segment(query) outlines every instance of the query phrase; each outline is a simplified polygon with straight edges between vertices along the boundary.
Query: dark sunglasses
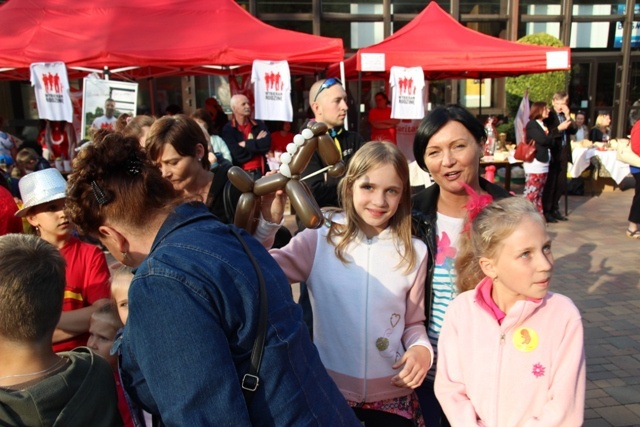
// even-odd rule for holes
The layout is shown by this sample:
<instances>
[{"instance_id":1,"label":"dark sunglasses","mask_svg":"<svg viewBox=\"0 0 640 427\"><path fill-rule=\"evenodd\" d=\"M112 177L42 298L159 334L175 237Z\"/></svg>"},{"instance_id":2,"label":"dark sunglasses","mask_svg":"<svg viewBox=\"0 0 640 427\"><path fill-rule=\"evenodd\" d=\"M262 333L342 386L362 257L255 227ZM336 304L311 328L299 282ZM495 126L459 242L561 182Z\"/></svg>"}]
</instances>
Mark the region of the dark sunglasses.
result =
<instances>
[{"instance_id":1,"label":"dark sunglasses","mask_svg":"<svg viewBox=\"0 0 640 427\"><path fill-rule=\"evenodd\" d=\"M319 89L314 98L313 102L317 102L316 101L320 93L324 90L334 85L338 84L342 86L342 82L337 78L332 77L325 80L321 85Z\"/></svg>"}]
</instances>

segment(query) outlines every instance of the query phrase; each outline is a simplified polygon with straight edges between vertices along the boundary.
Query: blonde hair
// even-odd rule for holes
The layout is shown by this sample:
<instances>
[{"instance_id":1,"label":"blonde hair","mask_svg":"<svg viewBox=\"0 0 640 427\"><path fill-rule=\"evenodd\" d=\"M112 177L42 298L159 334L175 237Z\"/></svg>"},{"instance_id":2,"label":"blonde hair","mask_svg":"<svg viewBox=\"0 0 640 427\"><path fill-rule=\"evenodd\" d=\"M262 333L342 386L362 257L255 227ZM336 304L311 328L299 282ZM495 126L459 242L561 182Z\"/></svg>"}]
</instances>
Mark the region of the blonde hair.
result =
<instances>
[{"instance_id":1,"label":"blonde hair","mask_svg":"<svg viewBox=\"0 0 640 427\"><path fill-rule=\"evenodd\" d=\"M599 114L596 119L595 122L595 127L599 128L600 129L606 129L607 126L604 124L605 118L606 117L611 117L610 114L605 114L607 113L603 114Z\"/></svg>"},{"instance_id":2,"label":"blonde hair","mask_svg":"<svg viewBox=\"0 0 640 427\"><path fill-rule=\"evenodd\" d=\"M347 263L344 251L348 244L354 240L359 233L363 224L362 220L356 212L353 202L353 189L354 183L372 169L389 164L393 166L403 185L400 202L397 210L390 220L389 225L397 239L396 243L398 251L403 257L398 265L406 264L406 272L410 271L415 267L417 255L412 243L411 224L411 204L408 163L401 151L393 144L388 142L370 141L358 150L351 160L345 176L338 185L338 194L341 206L347 219L346 225L330 222L330 227L327 237L328 242L335 245L335 254L343 263ZM329 220L336 210L330 210Z\"/></svg>"},{"instance_id":3,"label":"blonde hair","mask_svg":"<svg viewBox=\"0 0 640 427\"><path fill-rule=\"evenodd\" d=\"M544 226L545 222L533 203L523 197L509 197L492 203L486 207L470 222L469 217L465 222L465 229L470 230L461 234L460 239L460 251L455 261L455 268L457 275L456 285L460 293L474 288L485 276L481 269L479 262L481 257L494 259L502 247L502 242L512 234L526 215L530 217Z\"/></svg>"},{"instance_id":4,"label":"blonde hair","mask_svg":"<svg viewBox=\"0 0 640 427\"><path fill-rule=\"evenodd\" d=\"M39 157L36 151L31 148L27 147L20 150L17 154L15 160L18 165L23 166L32 161L38 161Z\"/></svg>"},{"instance_id":5,"label":"blonde hair","mask_svg":"<svg viewBox=\"0 0 640 427\"><path fill-rule=\"evenodd\" d=\"M111 292L113 297L113 289L120 288L125 286L129 287L134 275L131 268L125 265L119 263L115 266L111 266ZM117 280L122 279L124 280Z\"/></svg>"}]
</instances>

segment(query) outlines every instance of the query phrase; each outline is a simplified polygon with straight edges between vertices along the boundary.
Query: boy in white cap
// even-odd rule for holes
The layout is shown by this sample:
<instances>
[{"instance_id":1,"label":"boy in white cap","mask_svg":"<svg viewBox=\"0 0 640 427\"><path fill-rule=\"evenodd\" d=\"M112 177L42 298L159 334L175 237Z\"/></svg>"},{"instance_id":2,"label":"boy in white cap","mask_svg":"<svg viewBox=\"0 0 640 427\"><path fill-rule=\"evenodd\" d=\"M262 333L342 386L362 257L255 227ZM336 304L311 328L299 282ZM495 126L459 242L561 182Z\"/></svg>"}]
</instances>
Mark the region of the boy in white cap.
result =
<instances>
[{"instance_id":1,"label":"boy in white cap","mask_svg":"<svg viewBox=\"0 0 640 427\"><path fill-rule=\"evenodd\" d=\"M66 181L57 169L52 168L34 172L23 177L18 183L23 200L23 206L15 215L26 219L40 237L58 248L66 260L66 285L64 294L63 311L53 337L54 352L67 351L87 344L89 327L91 315L103 304L108 302L110 297L109 272L105 256L98 247L81 241L71 235L72 227L64 212L66 193Z\"/></svg>"}]
</instances>

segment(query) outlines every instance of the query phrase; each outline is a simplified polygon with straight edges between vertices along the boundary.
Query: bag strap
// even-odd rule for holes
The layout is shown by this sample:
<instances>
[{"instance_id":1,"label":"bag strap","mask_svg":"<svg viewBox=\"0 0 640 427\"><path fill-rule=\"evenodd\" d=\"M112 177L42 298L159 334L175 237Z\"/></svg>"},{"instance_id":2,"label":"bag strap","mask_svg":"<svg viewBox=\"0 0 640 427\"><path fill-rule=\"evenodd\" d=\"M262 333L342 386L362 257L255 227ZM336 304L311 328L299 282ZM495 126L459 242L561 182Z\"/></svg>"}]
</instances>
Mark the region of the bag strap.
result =
<instances>
[{"instance_id":1,"label":"bag strap","mask_svg":"<svg viewBox=\"0 0 640 427\"><path fill-rule=\"evenodd\" d=\"M262 271L247 244L238 231L234 227L229 227L231 231L240 242L248 256L256 272L259 284L259 307L258 328L251 355L249 370L242 378L241 385L243 394L248 407L253 396L259 385L259 372L262 359L266 336L267 316L268 303L267 298L266 285Z\"/></svg>"},{"instance_id":2,"label":"bag strap","mask_svg":"<svg viewBox=\"0 0 640 427\"><path fill-rule=\"evenodd\" d=\"M228 222L233 224L235 213L235 207L232 202L231 193L231 181L227 180L223 188L223 203L226 217Z\"/></svg>"}]
</instances>

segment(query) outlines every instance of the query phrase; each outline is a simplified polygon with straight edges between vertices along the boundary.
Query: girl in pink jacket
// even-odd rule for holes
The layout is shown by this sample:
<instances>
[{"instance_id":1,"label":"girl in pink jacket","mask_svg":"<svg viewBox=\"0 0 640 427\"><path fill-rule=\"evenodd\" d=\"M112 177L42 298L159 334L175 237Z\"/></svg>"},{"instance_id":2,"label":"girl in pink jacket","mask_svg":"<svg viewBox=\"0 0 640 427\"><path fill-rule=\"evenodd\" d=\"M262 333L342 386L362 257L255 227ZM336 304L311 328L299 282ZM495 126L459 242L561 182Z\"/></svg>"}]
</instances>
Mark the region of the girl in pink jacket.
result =
<instances>
[{"instance_id":1,"label":"girl in pink jacket","mask_svg":"<svg viewBox=\"0 0 640 427\"><path fill-rule=\"evenodd\" d=\"M452 426L480 426L503 427L528 426L581 426L583 421L586 374L581 317L578 310L568 297L548 291L554 262L544 220L530 201L517 196L492 203L475 214L471 211L467 222L468 232L461 235L462 251L456 262L460 294L451 304L445 316L439 342L439 357L435 385L435 393Z\"/></svg>"}]
</instances>

